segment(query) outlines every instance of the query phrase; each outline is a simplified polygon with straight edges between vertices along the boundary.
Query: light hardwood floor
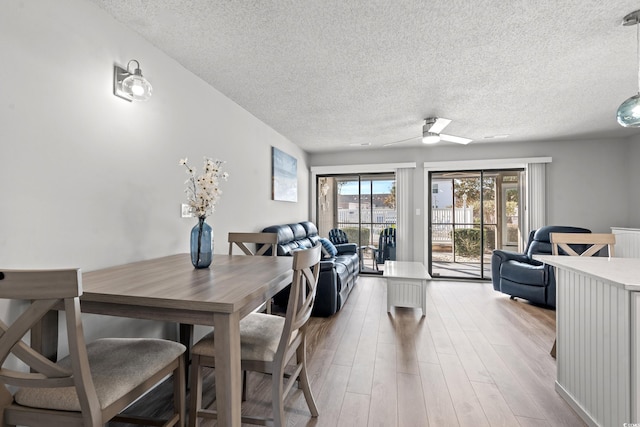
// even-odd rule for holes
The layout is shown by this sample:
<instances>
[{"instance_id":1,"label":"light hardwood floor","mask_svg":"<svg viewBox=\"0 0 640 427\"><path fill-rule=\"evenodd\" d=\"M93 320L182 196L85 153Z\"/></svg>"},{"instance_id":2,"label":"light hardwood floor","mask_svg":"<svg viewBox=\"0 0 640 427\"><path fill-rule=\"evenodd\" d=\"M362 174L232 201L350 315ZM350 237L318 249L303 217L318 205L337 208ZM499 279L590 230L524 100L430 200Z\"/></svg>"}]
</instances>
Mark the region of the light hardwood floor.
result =
<instances>
[{"instance_id":1,"label":"light hardwood floor","mask_svg":"<svg viewBox=\"0 0 640 427\"><path fill-rule=\"evenodd\" d=\"M489 282L430 281L428 285L427 317L421 317L417 309L393 308L391 314L386 313L386 290L384 278L361 276L344 308L332 318L312 318L310 322L309 358L311 382L320 413L319 419L311 418L300 390L295 390L287 400L288 426L382 426L386 427L431 426L581 426L585 425L554 390L556 363L549 353L555 337L555 312L531 305L522 300L510 300L508 296L495 292ZM270 378L251 372L249 379L247 402L243 403L243 413L270 415ZM163 394L159 392L138 405L150 410L162 406ZM214 426L214 421L201 422L204 427ZM211 374L205 384L213 388Z\"/></svg>"}]
</instances>

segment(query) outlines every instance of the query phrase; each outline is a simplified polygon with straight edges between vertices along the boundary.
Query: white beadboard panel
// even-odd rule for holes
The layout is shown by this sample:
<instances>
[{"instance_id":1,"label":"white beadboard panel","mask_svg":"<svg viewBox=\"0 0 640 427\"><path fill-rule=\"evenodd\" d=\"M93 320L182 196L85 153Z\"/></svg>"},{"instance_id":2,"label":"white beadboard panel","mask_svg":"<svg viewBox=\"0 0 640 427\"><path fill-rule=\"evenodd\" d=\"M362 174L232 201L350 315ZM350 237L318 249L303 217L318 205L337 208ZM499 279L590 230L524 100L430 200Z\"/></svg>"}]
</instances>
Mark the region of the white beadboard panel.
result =
<instances>
[{"instance_id":1,"label":"white beadboard panel","mask_svg":"<svg viewBox=\"0 0 640 427\"><path fill-rule=\"evenodd\" d=\"M422 309L422 315L425 315L426 287L426 280L418 280L391 278L387 278L387 296L388 300L387 305L389 310L391 306L404 307L413 307Z\"/></svg>"},{"instance_id":2,"label":"white beadboard panel","mask_svg":"<svg viewBox=\"0 0 640 427\"><path fill-rule=\"evenodd\" d=\"M412 306L421 301L421 293L422 286L418 283L419 284L408 282L396 282L392 289L391 293L394 295L393 299L394 305L401 306Z\"/></svg>"},{"instance_id":3,"label":"white beadboard panel","mask_svg":"<svg viewBox=\"0 0 640 427\"><path fill-rule=\"evenodd\" d=\"M633 421L631 411L631 331L631 316L630 293L621 286L580 273L558 268L557 275L558 304L557 313L557 382L558 390L586 420L590 424L600 426L622 426L624 422L637 421L635 414Z\"/></svg>"},{"instance_id":4,"label":"white beadboard panel","mask_svg":"<svg viewBox=\"0 0 640 427\"><path fill-rule=\"evenodd\" d=\"M616 236L615 253L617 257L630 258L640 258L640 229L611 227L612 233Z\"/></svg>"},{"instance_id":5,"label":"white beadboard panel","mask_svg":"<svg viewBox=\"0 0 640 427\"><path fill-rule=\"evenodd\" d=\"M636 350L632 352L631 365L631 370L632 374L631 379L631 416L634 421L640 419L640 376L639 372L640 364L640 351L637 350L640 345L640 293L633 292L631 296L631 348Z\"/></svg>"}]
</instances>

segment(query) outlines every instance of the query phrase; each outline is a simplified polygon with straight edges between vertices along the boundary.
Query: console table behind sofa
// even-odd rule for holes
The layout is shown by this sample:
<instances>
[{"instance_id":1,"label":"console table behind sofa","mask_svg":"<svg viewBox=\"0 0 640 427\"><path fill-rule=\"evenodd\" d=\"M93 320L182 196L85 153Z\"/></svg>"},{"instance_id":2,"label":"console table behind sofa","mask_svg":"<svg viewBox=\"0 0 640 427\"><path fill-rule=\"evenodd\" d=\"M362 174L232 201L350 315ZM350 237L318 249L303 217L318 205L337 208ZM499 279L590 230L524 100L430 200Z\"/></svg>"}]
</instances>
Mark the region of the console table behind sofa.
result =
<instances>
[{"instance_id":1,"label":"console table behind sofa","mask_svg":"<svg viewBox=\"0 0 640 427\"><path fill-rule=\"evenodd\" d=\"M344 244L335 246L339 253L334 258L323 258L320 263L321 269L319 277L316 298L312 315L320 317L327 317L332 315L342 308L357 280L359 273L359 260L357 244ZM261 232L278 233L277 256L290 256L293 250L300 248L310 248L319 241L318 230L314 223L306 221L300 223L277 225L264 228ZM282 306L286 304L288 293L288 288L274 298L276 304ZM270 249L264 255L271 255Z\"/></svg>"}]
</instances>

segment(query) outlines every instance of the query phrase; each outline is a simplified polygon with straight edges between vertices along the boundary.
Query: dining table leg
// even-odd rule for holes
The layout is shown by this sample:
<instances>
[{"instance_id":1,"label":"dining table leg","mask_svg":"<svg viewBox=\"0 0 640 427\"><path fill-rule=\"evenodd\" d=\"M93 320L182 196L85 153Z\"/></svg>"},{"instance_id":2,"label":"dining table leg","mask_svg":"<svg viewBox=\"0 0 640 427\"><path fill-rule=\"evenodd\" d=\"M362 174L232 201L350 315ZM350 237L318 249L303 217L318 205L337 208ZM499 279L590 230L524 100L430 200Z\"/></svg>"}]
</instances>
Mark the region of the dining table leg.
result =
<instances>
[{"instance_id":1,"label":"dining table leg","mask_svg":"<svg viewBox=\"0 0 640 427\"><path fill-rule=\"evenodd\" d=\"M58 358L58 323L59 315L58 311L52 310L45 314L39 322L35 324L31 331L31 342L32 348L40 353L52 361L56 362Z\"/></svg>"},{"instance_id":2,"label":"dining table leg","mask_svg":"<svg viewBox=\"0 0 640 427\"><path fill-rule=\"evenodd\" d=\"M216 395L218 418L218 426L241 426L241 393L242 385L241 376L240 337L239 322L240 318L239 313L214 313L215 346L216 364L215 375Z\"/></svg>"},{"instance_id":3,"label":"dining table leg","mask_svg":"<svg viewBox=\"0 0 640 427\"><path fill-rule=\"evenodd\" d=\"M186 381L185 383L187 391L189 388L189 380L190 376L189 373L191 361L191 348L193 347L194 325L181 323L179 325L179 342L186 347L185 354L185 375Z\"/></svg>"}]
</instances>

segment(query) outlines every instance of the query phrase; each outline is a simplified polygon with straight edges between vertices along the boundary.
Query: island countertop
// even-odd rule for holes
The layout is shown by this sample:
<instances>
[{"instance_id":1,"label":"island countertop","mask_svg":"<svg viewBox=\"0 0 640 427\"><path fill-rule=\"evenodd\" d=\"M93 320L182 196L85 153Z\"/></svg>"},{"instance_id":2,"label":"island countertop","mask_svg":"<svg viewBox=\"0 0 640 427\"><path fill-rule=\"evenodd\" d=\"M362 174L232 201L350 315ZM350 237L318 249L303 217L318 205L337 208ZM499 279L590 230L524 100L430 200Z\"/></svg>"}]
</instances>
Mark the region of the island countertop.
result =
<instances>
[{"instance_id":1,"label":"island countertop","mask_svg":"<svg viewBox=\"0 0 640 427\"><path fill-rule=\"evenodd\" d=\"M640 291L640 259L636 258L582 257L568 256L534 255L533 258L544 263L576 272L585 273L589 275L618 285L629 291Z\"/></svg>"}]
</instances>

